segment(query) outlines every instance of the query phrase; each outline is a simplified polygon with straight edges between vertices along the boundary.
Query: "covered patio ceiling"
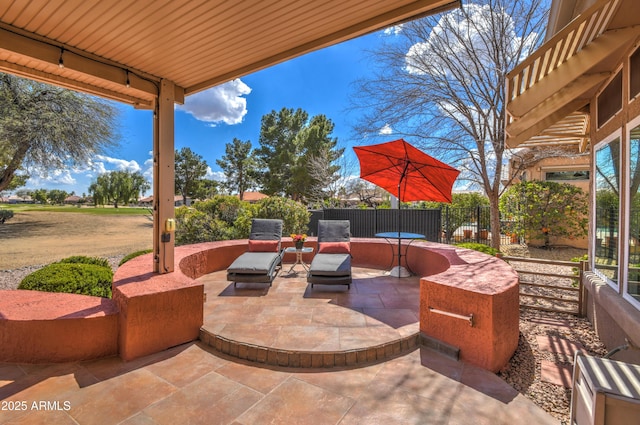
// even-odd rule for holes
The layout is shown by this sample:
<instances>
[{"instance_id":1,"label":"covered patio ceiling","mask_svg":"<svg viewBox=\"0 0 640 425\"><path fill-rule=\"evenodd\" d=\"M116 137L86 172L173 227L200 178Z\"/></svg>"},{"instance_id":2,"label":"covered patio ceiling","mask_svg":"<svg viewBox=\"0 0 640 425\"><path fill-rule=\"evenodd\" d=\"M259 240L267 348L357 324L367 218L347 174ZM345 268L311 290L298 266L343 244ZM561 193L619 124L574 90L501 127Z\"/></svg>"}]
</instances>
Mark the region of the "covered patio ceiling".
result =
<instances>
[{"instance_id":1,"label":"covered patio ceiling","mask_svg":"<svg viewBox=\"0 0 640 425\"><path fill-rule=\"evenodd\" d=\"M460 0L172 0L3 0L0 4L0 72L6 72L127 103L139 108L154 110L153 130L154 195L153 272L168 273L174 271L174 241L171 235L173 231L175 166L174 147L174 106L189 95L312 51L408 20L460 6Z\"/></svg>"},{"instance_id":2,"label":"covered patio ceiling","mask_svg":"<svg viewBox=\"0 0 640 425\"><path fill-rule=\"evenodd\" d=\"M506 143L509 148L545 146L552 144L575 144L581 153L588 149L590 126L588 103L614 73L622 56L628 48L640 38L640 15L636 14L637 1L615 0L598 0L545 42L542 46L507 75L506 98ZM575 4L562 8L573 1L555 1L556 12L576 8ZM553 21L549 30L554 31L559 22ZM558 19L559 14L552 14L552 18Z\"/></svg>"},{"instance_id":3,"label":"covered patio ceiling","mask_svg":"<svg viewBox=\"0 0 640 425\"><path fill-rule=\"evenodd\" d=\"M264 0L234 1L212 0L3 0L0 4L0 71L11 73L128 103L140 108L153 108L160 79L171 80L175 85L175 99L179 104L188 95L242 76L311 51L411 19L461 5L459 0Z\"/></svg>"}]
</instances>

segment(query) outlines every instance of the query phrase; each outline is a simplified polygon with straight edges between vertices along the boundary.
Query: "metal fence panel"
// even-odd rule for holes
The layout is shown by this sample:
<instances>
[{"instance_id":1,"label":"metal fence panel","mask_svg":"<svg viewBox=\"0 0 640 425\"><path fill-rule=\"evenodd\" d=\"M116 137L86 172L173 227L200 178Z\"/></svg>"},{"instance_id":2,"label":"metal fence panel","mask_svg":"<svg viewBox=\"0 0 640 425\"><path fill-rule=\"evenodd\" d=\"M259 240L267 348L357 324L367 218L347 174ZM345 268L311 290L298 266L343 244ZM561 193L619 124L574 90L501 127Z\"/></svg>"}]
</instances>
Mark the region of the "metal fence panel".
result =
<instances>
[{"instance_id":1,"label":"metal fence panel","mask_svg":"<svg viewBox=\"0 0 640 425\"><path fill-rule=\"evenodd\" d=\"M450 244L460 242L474 242L489 244L490 220L490 207L454 208L446 206L441 209L401 209L401 231L422 234L430 241L439 242ZM351 232L353 237L373 237L377 233L398 231L398 209L325 209L311 212L308 234L313 236L317 234L318 219L335 220L349 220L351 224Z\"/></svg>"},{"instance_id":2,"label":"metal fence panel","mask_svg":"<svg viewBox=\"0 0 640 425\"><path fill-rule=\"evenodd\" d=\"M351 233L353 237L374 237L376 233L398 231L398 209L326 209L321 212L313 211L309 227L309 235L316 235L317 219L338 220L349 220L351 224ZM432 210L407 209L401 210L402 218L402 226L401 231L415 233L424 234L429 241L440 241L441 225L441 211L436 209Z\"/></svg>"},{"instance_id":3,"label":"metal fence panel","mask_svg":"<svg viewBox=\"0 0 640 425\"><path fill-rule=\"evenodd\" d=\"M325 209L325 219L334 220L349 220L351 225L351 233L353 237L373 237L376 232L376 220L377 210L373 209Z\"/></svg>"}]
</instances>

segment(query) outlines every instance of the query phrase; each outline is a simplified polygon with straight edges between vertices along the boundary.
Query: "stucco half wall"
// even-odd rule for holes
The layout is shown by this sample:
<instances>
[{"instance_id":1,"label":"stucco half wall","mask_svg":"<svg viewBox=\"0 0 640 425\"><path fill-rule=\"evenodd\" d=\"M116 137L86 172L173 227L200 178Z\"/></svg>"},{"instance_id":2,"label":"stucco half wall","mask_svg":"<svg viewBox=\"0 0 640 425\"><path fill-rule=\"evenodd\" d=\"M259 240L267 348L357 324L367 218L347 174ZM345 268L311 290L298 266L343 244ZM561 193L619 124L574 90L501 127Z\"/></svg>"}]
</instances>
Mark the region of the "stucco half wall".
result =
<instances>
[{"instance_id":1,"label":"stucco half wall","mask_svg":"<svg viewBox=\"0 0 640 425\"><path fill-rule=\"evenodd\" d=\"M455 347L459 350L460 359L494 372L501 370L509 361L518 346L519 332L519 279L516 271L505 261L479 252L431 242L415 242L405 247L408 265L414 273L422 277L420 283L420 330L422 334ZM391 257L392 249L389 245L375 239L353 239L352 244L353 264L358 266L379 268L387 264L396 264ZM397 250L397 244L392 248Z\"/></svg>"},{"instance_id":2,"label":"stucco half wall","mask_svg":"<svg viewBox=\"0 0 640 425\"><path fill-rule=\"evenodd\" d=\"M79 360L118 354L125 360L130 360L197 339L203 322L204 287L196 278L209 273L226 269L235 258L247 249L247 240L233 240L177 247L175 252L176 272L164 274L154 274L151 253L135 258L119 268L114 277L113 300L69 294L58 294L29 291L4 291L0 299L1 361L22 362L53 362ZM519 323L518 278L514 270L502 260L477 252L429 242L416 242L406 247L409 267L420 276L420 330L424 334L459 348L460 359L496 372L506 364L517 347ZM394 252L398 246L379 239L353 238L352 243L353 266L386 269L394 265ZM312 239L306 243L316 249L316 241ZM473 313L473 322L463 319ZM283 240L283 246L291 246L291 241ZM434 313L435 309L453 314Z\"/></svg>"}]
</instances>

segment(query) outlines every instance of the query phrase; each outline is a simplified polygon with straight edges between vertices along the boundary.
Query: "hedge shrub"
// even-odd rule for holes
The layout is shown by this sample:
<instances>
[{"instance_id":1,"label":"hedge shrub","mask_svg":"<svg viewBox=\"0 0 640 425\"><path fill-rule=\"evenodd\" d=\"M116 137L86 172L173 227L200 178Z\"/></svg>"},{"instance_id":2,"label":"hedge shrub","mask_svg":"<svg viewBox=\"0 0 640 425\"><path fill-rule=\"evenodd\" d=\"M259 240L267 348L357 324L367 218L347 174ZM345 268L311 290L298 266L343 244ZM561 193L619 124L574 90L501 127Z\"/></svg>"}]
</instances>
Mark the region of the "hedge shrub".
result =
<instances>
[{"instance_id":1,"label":"hedge shrub","mask_svg":"<svg viewBox=\"0 0 640 425\"><path fill-rule=\"evenodd\" d=\"M306 233L310 219L310 213L304 204L287 198L279 197L270 197L262 199L257 205L256 218L279 219L283 219L283 235L288 235L292 233Z\"/></svg>"},{"instance_id":2,"label":"hedge shrub","mask_svg":"<svg viewBox=\"0 0 640 425\"><path fill-rule=\"evenodd\" d=\"M110 268L109 260L102 258L98 257L76 256L72 256L59 261L58 263L84 264L91 264L103 267Z\"/></svg>"},{"instance_id":3,"label":"hedge shrub","mask_svg":"<svg viewBox=\"0 0 640 425\"><path fill-rule=\"evenodd\" d=\"M14 216L14 212L12 210L4 209L0 209L0 224L4 223L5 221L10 219Z\"/></svg>"},{"instance_id":4,"label":"hedge shrub","mask_svg":"<svg viewBox=\"0 0 640 425\"><path fill-rule=\"evenodd\" d=\"M131 253L122 258L120 262L119 261L119 266L121 266L127 262L128 261L138 256L153 252L153 249L144 249L146 250L142 250Z\"/></svg>"},{"instance_id":5,"label":"hedge shrub","mask_svg":"<svg viewBox=\"0 0 640 425\"><path fill-rule=\"evenodd\" d=\"M73 263L53 263L26 276L17 288L19 289L45 291L48 292L62 292L111 298L112 292L113 271L108 267L93 264Z\"/></svg>"},{"instance_id":6,"label":"hedge shrub","mask_svg":"<svg viewBox=\"0 0 640 425\"><path fill-rule=\"evenodd\" d=\"M497 255L500 251L487 245L482 244L478 243L468 242L457 244L455 245L458 247L474 250L485 253L489 255L493 256Z\"/></svg>"},{"instance_id":7,"label":"hedge shrub","mask_svg":"<svg viewBox=\"0 0 640 425\"><path fill-rule=\"evenodd\" d=\"M252 218L277 218L283 220L283 235L294 233L305 233L310 219L310 214L305 206L299 202L279 197L268 197L254 204L242 201L235 197L218 195L209 200L195 203L191 208L184 206L175 209L176 225L175 241L177 246L202 242L248 238L250 231Z\"/></svg>"}]
</instances>

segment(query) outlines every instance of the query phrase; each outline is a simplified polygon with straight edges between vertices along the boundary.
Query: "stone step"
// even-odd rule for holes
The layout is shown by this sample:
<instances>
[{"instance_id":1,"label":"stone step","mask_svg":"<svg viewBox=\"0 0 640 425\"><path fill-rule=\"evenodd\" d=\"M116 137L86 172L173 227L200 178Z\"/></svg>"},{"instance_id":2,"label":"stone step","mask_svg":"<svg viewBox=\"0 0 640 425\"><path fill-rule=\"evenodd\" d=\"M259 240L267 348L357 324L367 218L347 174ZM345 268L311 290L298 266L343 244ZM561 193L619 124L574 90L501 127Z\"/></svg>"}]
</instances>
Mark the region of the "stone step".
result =
<instances>
[{"instance_id":1,"label":"stone step","mask_svg":"<svg viewBox=\"0 0 640 425\"><path fill-rule=\"evenodd\" d=\"M409 353L417 348L420 340L417 333L406 337L375 346L365 346L356 349L328 351L280 349L275 347L267 347L234 340L217 335L203 328L200 332L200 339L203 343L224 354L241 359L254 362L283 367L312 368L355 367L391 359Z\"/></svg>"}]
</instances>

